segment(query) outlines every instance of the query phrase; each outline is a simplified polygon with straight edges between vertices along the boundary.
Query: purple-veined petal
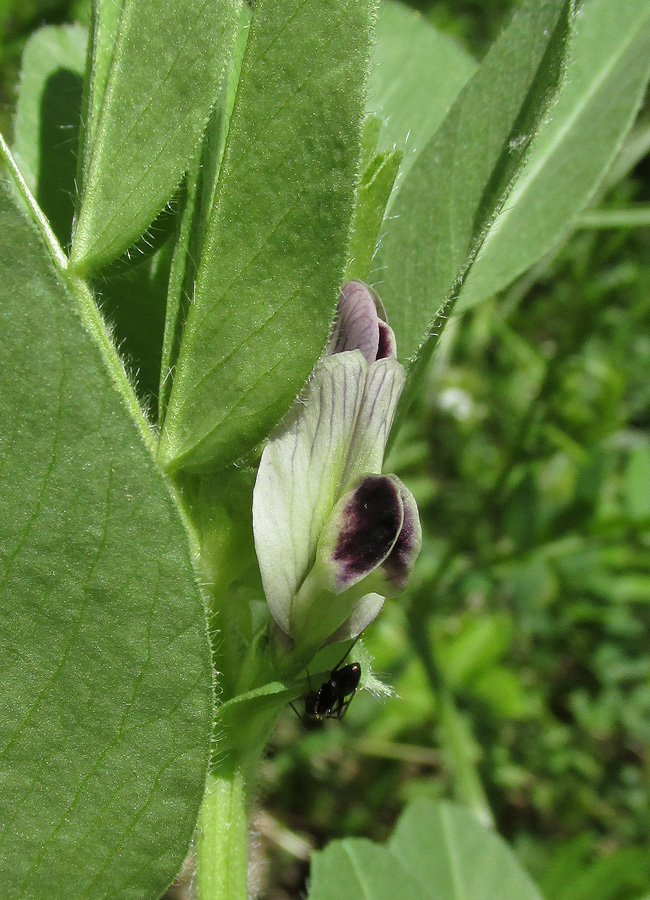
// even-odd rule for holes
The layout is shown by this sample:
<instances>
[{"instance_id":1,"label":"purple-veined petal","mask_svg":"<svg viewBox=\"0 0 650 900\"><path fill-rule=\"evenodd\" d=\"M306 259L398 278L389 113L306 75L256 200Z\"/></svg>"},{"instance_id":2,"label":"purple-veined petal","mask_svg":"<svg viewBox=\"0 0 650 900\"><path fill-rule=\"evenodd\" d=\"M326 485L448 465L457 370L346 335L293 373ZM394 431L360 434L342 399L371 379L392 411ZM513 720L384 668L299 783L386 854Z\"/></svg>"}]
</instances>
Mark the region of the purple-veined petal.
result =
<instances>
[{"instance_id":1,"label":"purple-veined petal","mask_svg":"<svg viewBox=\"0 0 650 900\"><path fill-rule=\"evenodd\" d=\"M358 349L370 365L377 359L380 340L380 327L375 300L371 291L366 285L358 281L349 281L342 287L337 309L337 317L327 351L332 354Z\"/></svg>"},{"instance_id":2,"label":"purple-veined petal","mask_svg":"<svg viewBox=\"0 0 650 900\"><path fill-rule=\"evenodd\" d=\"M376 361L370 366L366 378L364 396L349 450L343 482L350 484L366 473L377 473L381 472L386 445L395 414L397 404L406 380L406 374L402 365L394 357Z\"/></svg>"},{"instance_id":3,"label":"purple-veined petal","mask_svg":"<svg viewBox=\"0 0 650 900\"><path fill-rule=\"evenodd\" d=\"M266 597L272 614L279 626L289 635L292 602L314 561L320 533L340 495L347 457L363 398L367 366L360 352L355 351L324 358L317 366L301 397L270 436L262 455L253 496L253 525L256 551Z\"/></svg>"}]
</instances>

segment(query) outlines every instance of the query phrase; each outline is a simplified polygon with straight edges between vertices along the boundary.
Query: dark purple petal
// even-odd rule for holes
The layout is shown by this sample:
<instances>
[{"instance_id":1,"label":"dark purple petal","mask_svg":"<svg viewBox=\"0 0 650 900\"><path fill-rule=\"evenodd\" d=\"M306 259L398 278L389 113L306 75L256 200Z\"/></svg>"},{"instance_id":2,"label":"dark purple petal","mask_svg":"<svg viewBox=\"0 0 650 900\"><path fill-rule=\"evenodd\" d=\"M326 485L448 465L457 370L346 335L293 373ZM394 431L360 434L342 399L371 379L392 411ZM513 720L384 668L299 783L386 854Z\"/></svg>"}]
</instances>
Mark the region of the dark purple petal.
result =
<instances>
[{"instance_id":1,"label":"dark purple petal","mask_svg":"<svg viewBox=\"0 0 650 900\"><path fill-rule=\"evenodd\" d=\"M335 568L336 591L341 591L356 583L374 570L386 559L402 529L403 519L403 507L399 486L388 476L372 475L366 477L355 490L348 495L337 517L338 535L330 556Z\"/></svg>"},{"instance_id":2,"label":"dark purple petal","mask_svg":"<svg viewBox=\"0 0 650 900\"><path fill-rule=\"evenodd\" d=\"M421 548L422 536L420 521L416 503L411 493L396 476L392 476L397 484L403 508L403 523L399 534L388 556L383 563L382 568L385 577L399 592L405 587Z\"/></svg>"},{"instance_id":3,"label":"dark purple petal","mask_svg":"<svg viewBox=\"0 0 650 900\"><path fill-rule=\"evenodd\" d=\"M386 322L379 320L379 340L377 354L377 359L383 359L391 357L396 358L397 355L395 335L391 327Z\"/></svg>"}]
</instances>

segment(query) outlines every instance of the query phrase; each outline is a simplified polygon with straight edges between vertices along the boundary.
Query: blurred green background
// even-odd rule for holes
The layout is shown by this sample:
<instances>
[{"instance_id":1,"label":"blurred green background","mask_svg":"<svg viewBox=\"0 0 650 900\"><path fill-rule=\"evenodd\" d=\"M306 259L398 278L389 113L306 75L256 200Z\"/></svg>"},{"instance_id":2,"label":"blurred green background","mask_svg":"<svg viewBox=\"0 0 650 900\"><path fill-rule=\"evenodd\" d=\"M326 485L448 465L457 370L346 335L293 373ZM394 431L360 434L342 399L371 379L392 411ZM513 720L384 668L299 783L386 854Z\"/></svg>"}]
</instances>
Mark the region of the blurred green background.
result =
<instances>
[{"instance_id":1,"label":"blurred green background","mask_svg":"<svg viewBox=\"0 0 650 900\"><path fill-rule=\"evenodd\" d=\"M297 898L304 889L310 850L337 836L386 837L405 802L414 795L472 797L487 809L549 900L646 900L650 889L650 229L579 230L561 250L501 295L449 323L428 380L386 468L401 475L418 498L427 538L409 595L391 602L364 639L377 675L396 690L394 697L378 698L365 691L356 696L344 723L305 732L290 710L280 723L262 770L256 844L258 879L268 900ZM0 0L0 128L9 133L21 52L28 34L42 24L90 20L86 0ZM411 4L481 58L513 4L508 0L416 0ZM618 207L650 199L650 165L643 158L625 178L609 186L605 199Z\"/></svg>"}]
</instances>

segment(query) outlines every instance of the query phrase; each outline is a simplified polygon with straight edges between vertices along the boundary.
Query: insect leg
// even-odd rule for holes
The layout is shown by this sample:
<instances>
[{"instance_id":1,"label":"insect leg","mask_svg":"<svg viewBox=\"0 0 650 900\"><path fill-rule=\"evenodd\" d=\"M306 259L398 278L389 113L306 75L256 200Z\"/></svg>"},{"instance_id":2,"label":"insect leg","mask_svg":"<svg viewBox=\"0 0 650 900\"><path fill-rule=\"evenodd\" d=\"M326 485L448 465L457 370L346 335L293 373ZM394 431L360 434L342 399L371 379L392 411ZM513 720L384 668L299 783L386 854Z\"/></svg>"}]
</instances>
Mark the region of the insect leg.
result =
<instances>
[{"instance_id":1,"label":"insect leg","mask_svg":"<svg viewBox=\"0 0 650 900\"><path fill-rule=\"evenodd\" d=\"M351 702L354 697L356 693L356 688L345 701L341 700L339 707L338 713L337 717L339 721L343 719L346 714Z\"/></svg>"},{"instance_id":2,"label":"insect leg","mask_svg":"<svg viewBox=\"0 0 650 900\"><path fill-rule=\"evenodd\" d=\"M305 724L303 716L301 715L297 709L292 701L290 701L289 704L303 726Z\"/></svg>"},{"instance_id":3,"label":"insect leg","mask_svg":"<svg viewBox=\"0 0 650 900\"><path fill-rule=\"evenodd\" d=\"M345 654L342 658L337 664L332 671L332 675L339 670L347 658L358 641L362 635L358 635L348 649Z\"/></svg>"}]
</instances>

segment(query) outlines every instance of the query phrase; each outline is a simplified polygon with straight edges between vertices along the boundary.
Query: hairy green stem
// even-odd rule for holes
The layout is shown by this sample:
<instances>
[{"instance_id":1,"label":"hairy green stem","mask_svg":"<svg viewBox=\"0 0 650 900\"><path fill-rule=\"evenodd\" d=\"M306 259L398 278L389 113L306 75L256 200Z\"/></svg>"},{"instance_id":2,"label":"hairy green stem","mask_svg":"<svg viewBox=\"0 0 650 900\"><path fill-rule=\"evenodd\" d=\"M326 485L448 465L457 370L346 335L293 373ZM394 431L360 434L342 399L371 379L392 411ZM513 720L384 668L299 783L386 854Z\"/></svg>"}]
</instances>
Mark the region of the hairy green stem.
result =
<instances>
[{"instance_id":1,"label":"hairy green stem","mask_svg":"<svg viewBox=\"0 0 650 900\"><path fill-rule=\"evenodd\" d=\"M105 364L148 450L154 457L156 450L156 439L127 375L117 350L110 337L90 287L84 280L70 273L68 266L68 260L51 228L47 218L39 206L17 165L4 138L0 134L0 159L4 160L15 185L25 204L31 219L38 231L57 269L77 303L77 307L83 323L98 345Z\"/></svg>"},{"instance_id":2,"label":"hairy green stem","mask_svg":"<svg viewBox=\"0 0 650 900\"><path fill-rule=\"evenodd\" d=\"M214 772L209 775L198 821L197 856L197 900L247 900L248 786L242 770L235 769L226 773Z\"/></svg>"},{"instance_id":3,"label":"hairy green stem","mask_svg":"<svg viewBox=\"0 0 650 900\"><path fill-rule=\"evenodd\" d=\"M476 765L476 761L469 745L467 727L457 707L453 693L437 660L435 649L429 636L426 619L414 613L410 618L410 634L411 640L422 662L432 690L438 702L439 710L441 741L445 755L451 763L458 798L475 816L482 823L491 826L495 824Z\"/></svg>"}]
</instances>

